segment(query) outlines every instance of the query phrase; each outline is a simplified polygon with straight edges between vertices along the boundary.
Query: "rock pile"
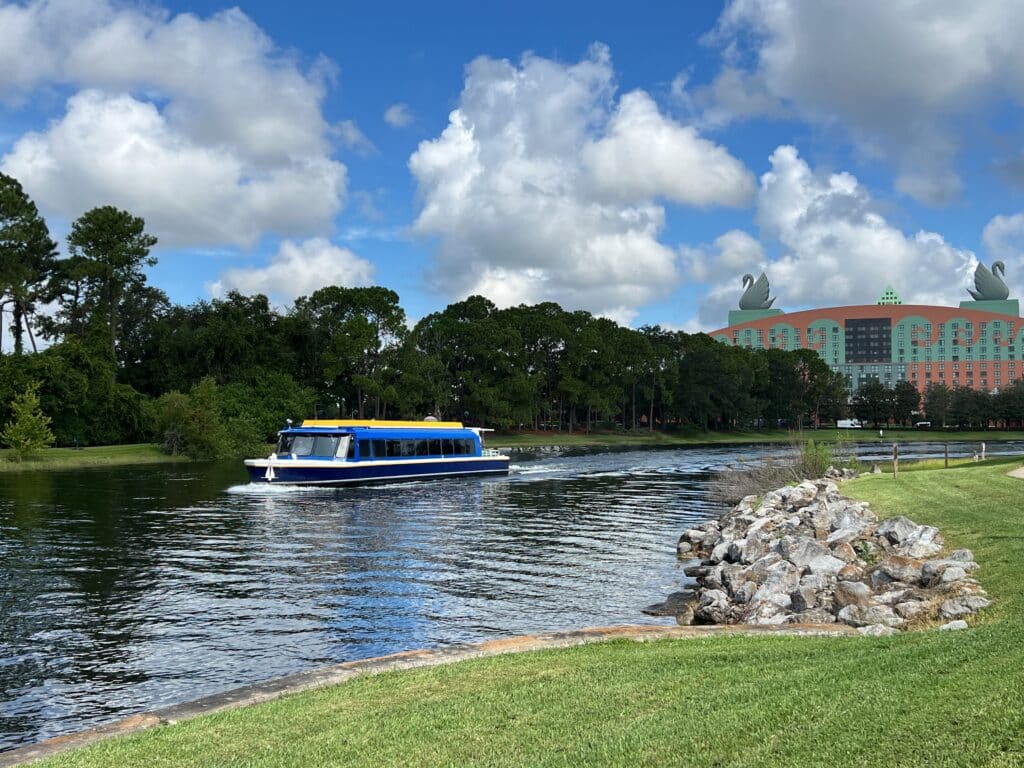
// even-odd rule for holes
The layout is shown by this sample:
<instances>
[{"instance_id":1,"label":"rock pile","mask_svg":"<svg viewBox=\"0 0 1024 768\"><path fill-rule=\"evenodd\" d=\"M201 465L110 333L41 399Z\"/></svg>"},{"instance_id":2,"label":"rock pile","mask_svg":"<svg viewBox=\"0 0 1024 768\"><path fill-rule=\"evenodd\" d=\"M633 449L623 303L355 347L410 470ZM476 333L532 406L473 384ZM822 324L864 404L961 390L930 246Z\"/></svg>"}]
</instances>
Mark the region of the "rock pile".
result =
<instances>
[{"instance_id":1,"label":"rock pile","mask_svg":"<svg viewBox=\"0 0 1024 768\"><path fill-rule=\"evenodd\" d=\"M842 496L834 480L843 476L832 470L829 477L771 491L762 498L747 496L719 520L685 531L677 543L680 556L694 558L684 571L699 584L693 592L675 593L662 607L662 613L676 614L681 622L724 624L846 623L866 634L888 634L911 622L944 621L950 629L961 627L963 618L991 604L973 574L979 567L969 549L943 554L944 541L939 529L899 517L879 521L868 505Z\"/></svg>"}]
</instances>

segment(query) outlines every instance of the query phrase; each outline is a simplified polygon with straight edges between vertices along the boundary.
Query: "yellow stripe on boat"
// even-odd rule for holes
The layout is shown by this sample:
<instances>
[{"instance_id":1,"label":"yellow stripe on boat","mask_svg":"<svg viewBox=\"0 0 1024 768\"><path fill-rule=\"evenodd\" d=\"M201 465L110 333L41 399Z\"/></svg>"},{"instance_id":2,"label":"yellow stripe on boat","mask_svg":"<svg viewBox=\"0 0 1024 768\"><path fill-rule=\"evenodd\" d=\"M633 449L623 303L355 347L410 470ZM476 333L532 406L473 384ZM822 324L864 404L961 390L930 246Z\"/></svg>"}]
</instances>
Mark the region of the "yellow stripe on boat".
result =
<instances>
[{"instance_id":1,"label":"yellow stripe on boat","mask_svg":"<svg viewBox=\"0 0 1024 768\"><path fill-rule=\"evenodd\" d=\"M462 422L378 420L303 420L301 427L348 427L393 428L443 428L448 429L457 428L464 428Z\"/></svg>"}]
</instances>

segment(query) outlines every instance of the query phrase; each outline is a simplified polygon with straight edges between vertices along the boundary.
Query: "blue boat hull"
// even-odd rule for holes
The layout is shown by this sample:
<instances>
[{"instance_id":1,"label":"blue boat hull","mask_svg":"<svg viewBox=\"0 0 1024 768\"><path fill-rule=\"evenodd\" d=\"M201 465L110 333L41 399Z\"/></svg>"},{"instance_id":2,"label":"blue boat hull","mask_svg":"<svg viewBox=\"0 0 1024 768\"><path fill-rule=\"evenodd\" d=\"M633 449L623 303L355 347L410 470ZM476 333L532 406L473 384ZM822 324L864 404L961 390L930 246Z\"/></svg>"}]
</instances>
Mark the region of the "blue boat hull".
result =
<instances>
[{"instance_id":1,"label":"blue boat hull","mask_svg":"<svg viewBox=\"0 0 1024 768\"><path fill-rule=\"evenodd\" d=\"M436 462L404 462L374 463L325 461L321 462L303 462L303 466L297 466L286 460L272 462L273 478L268 480L266 460L245 462L251 482L291 485L348 486L375 483L475 475L499 475L508 473L509 461L508 457L497 457L456 461Z\"/></svg>"}]
</instances>

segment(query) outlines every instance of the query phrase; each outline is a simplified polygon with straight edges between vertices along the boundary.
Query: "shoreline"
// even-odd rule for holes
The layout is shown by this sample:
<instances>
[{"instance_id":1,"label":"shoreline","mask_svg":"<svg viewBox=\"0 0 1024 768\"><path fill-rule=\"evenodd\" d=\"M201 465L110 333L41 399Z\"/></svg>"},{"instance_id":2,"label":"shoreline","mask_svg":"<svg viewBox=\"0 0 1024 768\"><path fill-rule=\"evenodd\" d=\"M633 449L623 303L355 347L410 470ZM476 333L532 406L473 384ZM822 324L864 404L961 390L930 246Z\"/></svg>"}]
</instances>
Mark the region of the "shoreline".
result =
<instances>
[{"instance_id":1,"label":"shoreline","mask_svg":"<svg viewBox=\"0 0 1024 768\"><path fill-rule=\"evenodd\" d=\"M45 449L26 461L17 462L11 449L0 449L0 473L20 473L71 469L178 463L187 463L191 460L184 456L173 456L162 452L157 444L144 444L135 444L73 448L65 447Z\"/></svg>"},{"instance_id":2,"label":"shoreline","mask_svg":"<svg viewBox=\"0 0 1024 768\"><path fill-rule=\"evenodd\" d=\"M136 733L159 726L173 725L204 716L273 701L282 697L346 683L360 677L394 671L433 667L477 659L621 640L640 642L665 639L682 640L726 636L856 637L856 629L839 625L793 624L782 626L733 625L681 626L651 624L596 627L514 636L470 644L403 651L386 655L328 665L247 685L151 711L137 713L97 727L58 736L0 753L0 768L7 768L54 756L116 737Z\"/></svg>"},{"instance_id":3,"label":"shoreline","mask_svg":"<svg viewBox=\"0 0 1024 768\"><path fill-rule=\"evenodd\" d=\"M688 432L684 433L558 432L494 433L487 441L489 447L510 451L529 450L560 450L606 448L643 448L706 447L726 445L775 445L812 440L831 444L838 442L891 444L908 442L993 443L1024 441L1024 431L959 432L904 429L885 430L882 439L871 429L843 430L823 428L793 433L783 430L740 432ZM194 463L189 457L164 454L157 444L142 443L125 445L47 448L24 462L15 461L11 449L0 449L0 474L73 469L180 463Z\"/></svg>"}]
</instances>

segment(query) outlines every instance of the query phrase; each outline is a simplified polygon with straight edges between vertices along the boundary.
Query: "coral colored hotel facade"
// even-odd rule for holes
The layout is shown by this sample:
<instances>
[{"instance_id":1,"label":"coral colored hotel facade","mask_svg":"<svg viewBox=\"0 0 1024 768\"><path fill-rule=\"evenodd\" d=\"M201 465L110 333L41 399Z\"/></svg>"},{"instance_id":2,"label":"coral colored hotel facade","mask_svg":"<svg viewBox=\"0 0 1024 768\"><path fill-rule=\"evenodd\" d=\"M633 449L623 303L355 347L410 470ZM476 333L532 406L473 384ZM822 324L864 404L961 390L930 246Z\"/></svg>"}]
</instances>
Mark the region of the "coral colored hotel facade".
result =
<instances>
[{"instance_id":1,"label":"coral colored hotel facade","mask_svg":"<svg viewBox=\"0 0 1024 768\"><path fill-rule=\"evenodd\" d=\"M814 349L832 369L846 375L851 394L872 377L891 388L900 380L908 380L922 392L930 382L993 392L1024 376L1024 321L1020 317L1017 299L963 301L958 308L903 304L891 288L887 288L877 304L817 309L788 313L769 308L772 300L764 302L763 308L735 310L729 313L729 325L708 334L722 343L756 349ZM764 295L767 299L767 282L762 274Z\"/></svg>"}]
</instances>

